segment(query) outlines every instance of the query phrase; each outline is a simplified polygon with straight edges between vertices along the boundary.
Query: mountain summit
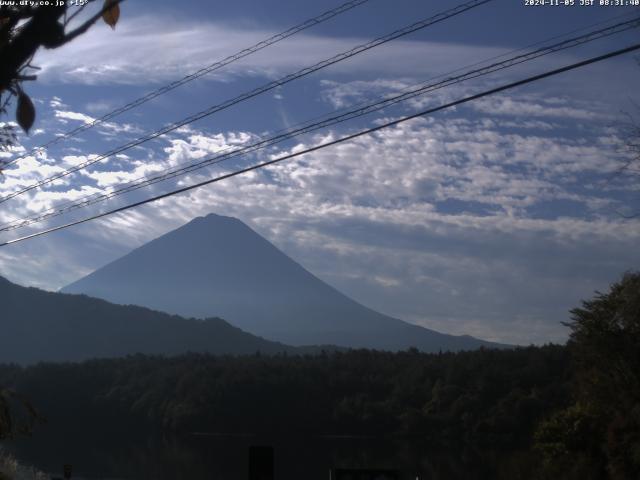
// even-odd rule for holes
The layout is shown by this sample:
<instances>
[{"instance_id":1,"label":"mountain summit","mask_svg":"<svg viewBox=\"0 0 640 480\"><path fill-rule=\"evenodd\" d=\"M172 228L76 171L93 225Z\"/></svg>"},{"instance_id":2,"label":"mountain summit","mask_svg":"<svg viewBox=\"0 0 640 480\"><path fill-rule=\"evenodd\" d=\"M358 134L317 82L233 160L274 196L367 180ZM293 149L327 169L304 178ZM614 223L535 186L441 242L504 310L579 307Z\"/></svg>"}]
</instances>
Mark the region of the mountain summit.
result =
<instances>
[{"instance_id":1,"label":"mountain summit","mask_svg":"<svg viewBox=\"0 0 640 480\"><path fill-rule=\"evenodd\" d=\"M238 327L263 337L295 345L324 344L394 350L405 349L412 346L427 351L471 349L492 344L467 336L446 335L386 316L361 305L314 276L238 219L213 214L201 217L138 248L61 290L66 293L81 293L121 304L134 304L188 317L221 317Z\"/></svg>"}]
</instances>

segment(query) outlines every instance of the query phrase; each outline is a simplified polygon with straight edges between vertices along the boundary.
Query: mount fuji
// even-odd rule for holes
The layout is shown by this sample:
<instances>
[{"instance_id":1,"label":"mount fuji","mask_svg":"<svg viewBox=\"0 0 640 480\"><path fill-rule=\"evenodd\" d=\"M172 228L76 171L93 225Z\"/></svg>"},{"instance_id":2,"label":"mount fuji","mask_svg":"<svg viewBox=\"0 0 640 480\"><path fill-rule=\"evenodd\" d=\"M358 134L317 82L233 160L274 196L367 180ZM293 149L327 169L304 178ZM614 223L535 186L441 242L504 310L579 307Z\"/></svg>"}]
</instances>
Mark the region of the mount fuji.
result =
<instances>
[{"instance_id":1,"label":"mount fuji","mask_svg":"<svg viewBox=\"0 0 640 480\"><path fill-rule=\"evenodd\" d=\"M219 317L244 330L268 339L295 345L327 344L347 347L398 350L414 347L426 352L453 351L502 346L467 336L447 335L384 315L358 303L316 277L238 219L212 214L195 220L146 244L62 289L63 293L81 293L119 304L132 304L186 317L206 318Z\"/></svg>"}]
</instances>

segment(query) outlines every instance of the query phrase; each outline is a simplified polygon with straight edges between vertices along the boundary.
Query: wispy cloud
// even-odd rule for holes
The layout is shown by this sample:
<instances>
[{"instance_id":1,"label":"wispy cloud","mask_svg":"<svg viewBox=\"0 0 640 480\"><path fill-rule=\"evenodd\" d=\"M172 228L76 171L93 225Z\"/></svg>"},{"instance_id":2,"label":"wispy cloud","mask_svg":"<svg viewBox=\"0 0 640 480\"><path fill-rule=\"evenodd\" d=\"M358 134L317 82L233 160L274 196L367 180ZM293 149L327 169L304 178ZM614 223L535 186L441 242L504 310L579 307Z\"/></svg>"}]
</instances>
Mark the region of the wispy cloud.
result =
<instances>
[{"instance_id":1,"label":"wispy cloud","mask_svg":"<svg viewBox=\"0 0 640 480\"><path fill-rule=\"evenodd\" d=\"M197 21L189 22L149 15L142 17L122 19L116 33L100 28L92 29L84 35L81 42L74 42L53 53L44 50L37 55L36 64L41 67L40 80L47 82L64 82L97 85L109 84L146 85L150 83L170 81L192 72L256 43L276 33L272 31L231 28L227 25ZM434 72L438 69L450 67L503 53L504 49L489 47L434 43L406 40L402 40L380 47L374 52L366 53L349 61L348 71L371 72L392 72L396 75ZM270 76L282 71L302 67L349 49L356 45L367 42L370 38L334 38L301 33L294 41L286 41L269 48L269 51L252 55L208 77L224 81L236 75L257 74ZM336 65L332 71L345 71L343 65ZM429 62L416 62L415 58L426 58Z\"/></svg>"},{"instance_id":2,"label":"wispy cloud","mask_svg":"<svg viewBox=\"0 0 640 480\"><path fill-rule=\"evenodd\" d=\"M42 242L0 253L0 267L22 282L57 288L135 247L201 214L213 212L240 217L318 275L364 303L386 313L447 332L472 334L497 341L524 343L563 339L566 333L559 323L578 301L640 263L636 246L640 238L639 220L625 220L616 213L637 190L637 182L606 183L624 159L620 134L604 125L611 120L605 103L582 91L582 100L569 99L549 89L535 93L496 97L431 118L418 120L288 162L91 224ZM274 32L230 28L216 23L175 21L151 16L123 19L116 33L97 28L54 54L43 52L37 60L43 84L72 82L93 85L148 85L175 79L264 38ZM6 219L35 212L106 189L171 166L180 165L254 141L259 127L212 130L192 124L44 189L15 199L0 217ZM426 78L504 52L508 49L404 40L387 45L319 75L314 99L337 108L398 91ZM302 35L209 77L225 83L236 76L254 75L269 79L352 47L366 39ZM27 157L0 182L0 193L12 191L101 152L93 142L83 149L66 146L56 163L47 155ZM109 100L70 106L55 96L49 103L54 118L46 131L59 127L62 120L80 126L113 107ZM469 86L465 84L384 114L392 115L455 98L498 81L491 79ZM207 178L212 172L206 169L138 193L139 197ZM353 126L303 138L287 151L299 151L306 146L338 137ZM137 132L141 125L106 123L97 132L119 141L122 134ZM286 151L273 148L262 153L260 159L280 155ZM83 257L67 253L83 243ZM66 255L50 255L56 247L65 250ZM287 100L286 91L275 93Z\"/></svg>"},{"instance_id":3,"label":"wispy cloud","mask_svg":"<svg viewBox=\"0 0 640 480\"><path fill-rule=\"evenodd\" d=\"M520 135L501 129L499 121L464 118L463 112L445 118L419 120L258 172L167 200L141 210L108 219L78 231L97 245L117 239L116 253L139 244L198 215L213 212L238 216L323 278L368 305L395 316L451 333L470 333L493 340L524 343L563 339L566 332L559 322L566 319L568 309L640 261L634 246L640 238L639 222L623 220L612 208L623 201L613 193L587 191L579 186L587 176L593 184L617 163L616 141L600 141L599 137L548 136L544 127L539 134ZM252 139L250 132L209 133L189 128L166 140L164 149L175 165ZM121 171L110 167L84 174L99 186L110 186L167 163L138 161ZM576 207L562 215L546 215L535 210L548 202L571 202ZM308 139L290 150L339 136L338 131ZM105 253L81 267L79 274L98 266ZM184 185L204 178L203 173L194 173L181 180ZM512 119L517 127L529 122Z\"/></svg>"}]
</instances>

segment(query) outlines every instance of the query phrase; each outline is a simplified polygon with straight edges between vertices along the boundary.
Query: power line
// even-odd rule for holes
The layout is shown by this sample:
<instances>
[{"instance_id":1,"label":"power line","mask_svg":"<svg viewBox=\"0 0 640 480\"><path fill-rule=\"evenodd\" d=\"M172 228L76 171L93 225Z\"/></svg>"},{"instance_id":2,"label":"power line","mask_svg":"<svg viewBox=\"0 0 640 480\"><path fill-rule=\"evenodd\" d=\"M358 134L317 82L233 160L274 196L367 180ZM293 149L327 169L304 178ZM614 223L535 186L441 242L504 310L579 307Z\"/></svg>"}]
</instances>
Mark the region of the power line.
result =
<instances>
[{"instance_id":1,"label":"power line","mask_svg":"<svg viewBox=\"0 0 640 480\"><path fill-rule=\"evenodd\" d=\"M31 217L12 221L0 227L0 232L22 228L82 208L179 176L225 161L257 151L295 137L372 113L412 98L472 79L492 73L560 51L629 30L640 26L640 16L636 18L578 36L523 54L456 76L447 78L437 83L427 83L394 96L366 104L358 108L314 122L310 121L298 128L293 128L246 146L183 166L152 176L144 177L125 184L115 191L106 192L98 196L92 195L47 210Z\"/></svg>"},{"instance_id":2,"label":"power line","mask_svg":"<svg viewBox=\"0 0 640 480\"><path fill-rule=\"evenodd\" d=\"M5 163L4 168L26 157L103 123L123 113L139 106L157 97L167 93L183 85L226 66L305 30L322 23L330 19L365 3L370 0L351 0L337 7L305 21L285 31L281 32L227 57L159 88L112 111L92 121L71 130L43 144L33 148L28 152Z\"/></svg>"},{"instance_id":3,"label":"power line","mask_svg":"<svg viewBox=\"0 0 640 480\"><path fill-rule=\"evenodd\" d=\"M487 3L494 0L472 0L400 29L361 45L305 68L219 104L215 105L145 136L137 139L115 149L37 182L29 186L0 198L1 204L15 197L69 175L85 168L100 161L159 137L186 125L206 117L249 99L339 62L391 41L440 22Z\"/></svg>"},{"instance_id":4,"label":"power line","mask_svg":"<svg viewBox=\"0 0 640 480\"><path fill-rule=\"evenodd\" d=\"M418 118L498 93L553 76L640 49L640 43L628 47L536 75L473 95L385 123L368 129L308 148L304 150L286 155L197 183L137 202L79 220L28 235L12 240L0 243L1 247L24 241L118 213L150 203L233 177L269 166L303 155L345 142Z\"/></svg>"}]
</instances>

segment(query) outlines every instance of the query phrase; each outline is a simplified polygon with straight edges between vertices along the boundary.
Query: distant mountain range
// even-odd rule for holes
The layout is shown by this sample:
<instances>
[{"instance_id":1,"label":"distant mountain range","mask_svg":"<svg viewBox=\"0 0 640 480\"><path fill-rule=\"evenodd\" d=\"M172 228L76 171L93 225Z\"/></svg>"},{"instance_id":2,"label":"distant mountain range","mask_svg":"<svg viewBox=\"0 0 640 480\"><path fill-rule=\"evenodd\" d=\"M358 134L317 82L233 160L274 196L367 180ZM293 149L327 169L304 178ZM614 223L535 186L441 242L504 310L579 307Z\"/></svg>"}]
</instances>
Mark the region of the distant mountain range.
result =
<instances>
[{"instance_id":1,"label":"distant mountain range","mask_svg":"<svg viewBox=\"0 0 640 480\"><path fill-rule=\"evenodd\" d=\"M293 345L330 344L342 346L397 350L413 347L426 351L475 349L481 346L494 347L501 346L468 336L447 335L387 316L361 305L314 276L238 219L211 214L206 217L200 217L177 229L152 241L61 290L66 293L81 293L120 304L139 305L174 314L197 318L220 317L245 330L259 336Z\"/></svg>"},{"instance_id":2,"label":"distant mountain range","mask_svg":"<svg viewBox=\"0 0 640 480\"><path fill-rule=\"evenodd\" d=\"M208 352L216 354L249 354L257 352L272 353L282 352L295 353L301 350L259 338L243 331L218 318L204 320L186 319L141 307L115 305L102 300L80 295L67 295L18 286L0 276L0 363L32 363L40 361L77 361L99 357L118 357L136 353L159 354L176 354L188 352Z\"/></svg>"}]
</instances>

